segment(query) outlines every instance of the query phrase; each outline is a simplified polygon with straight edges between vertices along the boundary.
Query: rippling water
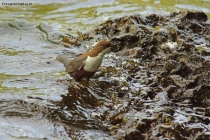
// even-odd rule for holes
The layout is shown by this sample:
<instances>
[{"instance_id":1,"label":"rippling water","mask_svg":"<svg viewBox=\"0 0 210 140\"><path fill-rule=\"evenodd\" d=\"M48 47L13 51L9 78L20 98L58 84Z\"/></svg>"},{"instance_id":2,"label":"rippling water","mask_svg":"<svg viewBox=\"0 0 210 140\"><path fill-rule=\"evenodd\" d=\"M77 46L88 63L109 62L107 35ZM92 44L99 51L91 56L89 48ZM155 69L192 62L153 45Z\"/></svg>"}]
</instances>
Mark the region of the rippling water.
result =
<instances>
[{"instance_id":1,"label":"rippling water","mask_svg":"<svg viewBox=\"0 0 210 140\"><path fill-rule=\"evenodd\" d=\"M56 55L65 51L70 51L77 55L80 51L84 52L86 48L63 48L59 43L64 33L75 34L79 31L82 32L91 28L107 19L120 17L124 15L129 15L138 13L145 14L153 13L164 14L169 14L170 12L182 10L201 10L210 15L210 1L205 0L201 1L193 0L184 1L180 0L167 1L159 0L144 0L140 1L134 0L127 1L121 0L92 0L86 1L82 0L78 1L76 0L66 1L68 0L56 1L30 0L31 5L18 6L10 5L6 6L2 3L19 3L20 1L1 1L0 12L0 68L0 135L1 139L70 139L78 138L87 139L95 139L97 138L112 139L105 127L109 124L103 123L103 118L100 118L110 107L112 101L107 90L103 90L99 85L92 88L87 88L68 85L70 77L65 73L62 65L54 60ZM104 63L109 63L106 58ZM101 105L106 102L105 106ZM27 3L29 1L21 1Z\"/></svg>"}]
</instances>

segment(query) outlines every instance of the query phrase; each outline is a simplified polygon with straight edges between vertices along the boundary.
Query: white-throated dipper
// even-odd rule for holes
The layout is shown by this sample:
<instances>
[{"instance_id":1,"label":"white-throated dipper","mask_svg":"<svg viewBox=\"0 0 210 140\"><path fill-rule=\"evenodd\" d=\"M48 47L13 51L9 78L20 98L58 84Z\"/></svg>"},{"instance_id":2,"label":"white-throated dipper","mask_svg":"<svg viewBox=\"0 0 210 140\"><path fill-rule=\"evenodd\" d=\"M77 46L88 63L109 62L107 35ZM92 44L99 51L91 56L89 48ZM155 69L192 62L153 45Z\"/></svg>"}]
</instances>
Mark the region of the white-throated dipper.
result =
<instances>
[{"instance_id":1,"label":"white-throated dipper","mask_svg":"<svg viewBox=\"0 0 210 140\"><path fill-rule=\"evenodd\" d=\"M77 82L81 81L82 78L86 78L89 80L93 75L99 68L102 62L104 55L110 52L115 45L106 40L101 40L96 44L92 50L81 55L80 55L74 59L71 59L67 56L63 55L59 55L55 58L59 61L64 64L65 68L66 68L66 72L68 72Z\"/></svg>"}]
</instances>

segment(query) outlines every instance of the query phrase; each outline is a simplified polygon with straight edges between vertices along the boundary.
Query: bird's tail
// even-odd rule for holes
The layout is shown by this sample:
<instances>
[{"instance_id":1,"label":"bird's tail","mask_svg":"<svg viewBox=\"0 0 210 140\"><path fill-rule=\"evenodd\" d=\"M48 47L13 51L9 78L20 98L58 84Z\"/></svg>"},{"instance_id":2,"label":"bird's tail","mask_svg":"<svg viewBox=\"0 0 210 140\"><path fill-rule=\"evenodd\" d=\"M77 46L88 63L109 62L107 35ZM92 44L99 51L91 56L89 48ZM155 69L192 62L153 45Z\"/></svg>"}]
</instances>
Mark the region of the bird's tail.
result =
<instances>
[{"instance_id":1,"label":"bird's tail","mask_svg":"<svg viewBox=\"0 0 210 140\"><path fill-rule=\"evenodd\" d=\"M71 60L68 56L64 55L59 55L56 57L56 61L57 60L62 63L63 63L66 69L67 69L67 68L69 65Z\"/></svg>"}]
</instances>

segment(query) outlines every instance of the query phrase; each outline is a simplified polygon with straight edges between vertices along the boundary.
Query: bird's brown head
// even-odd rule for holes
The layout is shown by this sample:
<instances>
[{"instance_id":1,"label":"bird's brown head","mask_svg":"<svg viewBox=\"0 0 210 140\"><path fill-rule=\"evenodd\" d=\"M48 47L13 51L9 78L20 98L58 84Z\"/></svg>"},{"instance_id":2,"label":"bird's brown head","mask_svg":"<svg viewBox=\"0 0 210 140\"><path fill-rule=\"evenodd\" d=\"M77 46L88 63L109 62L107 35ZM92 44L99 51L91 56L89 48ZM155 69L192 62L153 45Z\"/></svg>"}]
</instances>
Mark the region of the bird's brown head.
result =
<instances>
[{"instance_id":1,"label":"bird's brown head","mask_svg":"<svg viewBox=\"0 0 210 140\"><path fill-rule=\"evenodd\" d=\"M104 40L102 40L98 42L93 49L104 50L113 46L112 43L108 42L110 41Z\"/></svg>"},{"instance_id":2,"label":"bird's brown head","mask_svg":"<svg viewBox=\"0 0 210 140\"><path fill-rule=\"evenodd\" d=\"M103 51L104 50L108 49L110 53L110 51L116 51L116 45L117 45L119 44L115 44L107 40L102 40L98 42L92 50L91 52L95 54L93 55L96 55Z\"/></svg>"},{"instance_id":3,"label":"bird's brown head","mask_svg":"<svg viewBox=\"0 0 210 140\"><path fill-rule=\"evenodd\" d=\"M104 40L102 40L98 42L90 52L90 53L92 57L95 56L96 56L103 51L107 50L105 51L110 52L112 45L113 47L112 43L108 42L110 41Z\"/></svg>"}]
</instances>

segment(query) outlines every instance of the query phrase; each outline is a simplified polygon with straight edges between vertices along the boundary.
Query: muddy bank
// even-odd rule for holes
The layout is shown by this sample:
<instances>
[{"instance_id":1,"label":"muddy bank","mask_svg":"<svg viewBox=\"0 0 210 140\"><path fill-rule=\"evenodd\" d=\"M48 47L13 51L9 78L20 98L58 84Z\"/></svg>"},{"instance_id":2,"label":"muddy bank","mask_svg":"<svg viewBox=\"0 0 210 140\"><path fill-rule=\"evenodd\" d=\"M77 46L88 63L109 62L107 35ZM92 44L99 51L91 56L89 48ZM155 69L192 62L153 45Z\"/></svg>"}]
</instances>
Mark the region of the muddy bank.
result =
<instances>
[{"instance_id":1,"label":"muddy bank","mask_svg":"<svg viewBox=\"0 0 210 140\"><path fill-rule=\"evenodd\" d=\"M104 109L101 113L97 115L97 119L107 124L106 128L110 135L115 139L124 139L128 140L145 139L162 139L166 138L173 139L210 139L210 87L209 83L210 71L210 22L206 14L201 12L175 12L167 16L162 16L153 14L148 16L136 15L106 21L98 26L94 29L84 34L80 34L78 38L72 38L64 39L63 42L74 46L83 45L88 42L104 39L110 39L121 43L117 48L119 51L115 54L108 55L107 58L111 64L102 67L100 71L94 76L92 84L87 89L93 88L99 90L100 94L95 90L88 91L89 94L93 93L104 99L98 104L93 104ZM86 104L92 106L91 102Z\"/></svg>"}]
</instances>

